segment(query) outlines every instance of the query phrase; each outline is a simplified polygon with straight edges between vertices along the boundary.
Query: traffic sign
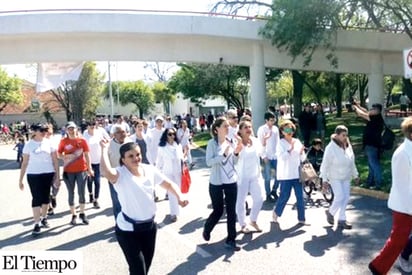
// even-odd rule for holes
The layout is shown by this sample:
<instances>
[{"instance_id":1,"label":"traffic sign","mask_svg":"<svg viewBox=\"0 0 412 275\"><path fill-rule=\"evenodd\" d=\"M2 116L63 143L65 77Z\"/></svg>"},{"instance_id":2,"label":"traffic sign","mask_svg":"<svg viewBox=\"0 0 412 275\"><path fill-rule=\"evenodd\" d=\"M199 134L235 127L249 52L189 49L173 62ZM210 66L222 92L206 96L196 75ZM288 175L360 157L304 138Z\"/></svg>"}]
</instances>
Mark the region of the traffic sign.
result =
<instances>
[{"instance_id":1,"label":"traffic sign","mask_svg":"<svg viewBox=\"0 0 412 275\"><path fill-rule=\"evenodd\" d=\"M403 51L404 69L404 77L407 78L412 78L412 49L406 49Z\"/></svg>"}]
</instances>

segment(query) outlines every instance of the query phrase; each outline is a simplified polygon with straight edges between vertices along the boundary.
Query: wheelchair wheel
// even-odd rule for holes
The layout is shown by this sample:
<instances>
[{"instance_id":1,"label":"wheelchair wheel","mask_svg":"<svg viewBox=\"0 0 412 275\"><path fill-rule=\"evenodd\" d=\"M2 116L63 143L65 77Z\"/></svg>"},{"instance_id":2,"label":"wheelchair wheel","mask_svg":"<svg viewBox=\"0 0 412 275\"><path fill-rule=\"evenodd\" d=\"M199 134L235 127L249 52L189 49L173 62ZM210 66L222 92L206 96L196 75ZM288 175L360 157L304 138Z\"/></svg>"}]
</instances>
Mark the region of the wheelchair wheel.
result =
<instances>
[{"instance_id":1,"label":"wheelchair wheel","mask_svg":"<svg viewBox=\"0 0 412 275\"><path fill-rule=\"evenodd\" d=\"M306 194L308 195L306 196L310 196L314 188L313 187L313 183L310 181L306 181L303 185L303 189Z\"/></svg>"},{"instance_id":2,"label":"wheelchair wheel","mask_svg":"<svg viewBox=\"0 0 412 275\"><path fill-rule=\"evenodd\" d=\"M322 192L323 196L328 203L331 204L334 198L334 194L332 188L330 184L325 184L327 185L322 186Z\"/></svg>"}]
</instances>

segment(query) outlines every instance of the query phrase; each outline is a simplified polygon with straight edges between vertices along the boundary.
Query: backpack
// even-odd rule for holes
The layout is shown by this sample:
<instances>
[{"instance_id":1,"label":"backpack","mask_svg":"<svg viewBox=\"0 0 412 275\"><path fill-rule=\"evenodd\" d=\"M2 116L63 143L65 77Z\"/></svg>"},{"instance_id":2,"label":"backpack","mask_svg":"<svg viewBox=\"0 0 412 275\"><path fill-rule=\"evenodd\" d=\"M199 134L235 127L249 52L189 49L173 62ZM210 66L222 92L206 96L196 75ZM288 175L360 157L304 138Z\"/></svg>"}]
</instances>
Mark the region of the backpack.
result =
<instances>
[{"instance_id":1,"label":"backpack","mask_svg":"<svg viewBox=\"0 0 412 275\"><path fill-rule=\"evenodd\" d=\"M381 135L381 149L386 150L391 150L393 149L396 135L395 134L390 128L385 125Z\"/></svg>"}]
</instances>

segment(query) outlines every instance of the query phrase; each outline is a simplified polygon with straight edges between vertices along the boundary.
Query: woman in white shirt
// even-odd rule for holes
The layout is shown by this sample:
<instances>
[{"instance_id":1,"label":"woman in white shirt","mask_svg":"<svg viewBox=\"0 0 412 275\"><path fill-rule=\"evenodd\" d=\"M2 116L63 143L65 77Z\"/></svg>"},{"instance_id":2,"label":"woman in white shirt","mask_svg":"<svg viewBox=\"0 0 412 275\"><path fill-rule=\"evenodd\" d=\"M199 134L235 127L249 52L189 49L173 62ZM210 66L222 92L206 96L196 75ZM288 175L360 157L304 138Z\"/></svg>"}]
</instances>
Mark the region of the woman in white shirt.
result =
<instances>
[{"instance_id":1,"label":"woman in white shirt","mask_svg":"<svg viewBox=\"0 0 412 275\"><path fill-rule=\"evenodd\" d=\"M193 166L192 158L190 150L190 131L185 120L181 120L180 123L180 127L177 131L177 138L182 147L184 152L185 152L185 156L184 156L190 168L194 167Z\"/></svg>"},{"instance_id":2,"label":"woman in white shirt","mask_svg":"<svg viewBox=\"0 0 412 275\"><path fill-rule=\"evenodd\" d=\"M209 193L212 203L213 210L207 219L205 223L202 235L205 241L209 241L211 233L223 214L224 209L226 206L227 222L227 235L225 247L234 251L240 250L236 243L236 209L237 187L237 174L234 166L237 163L239 154L243 146L241 142L232 142L227 139L229 125L225 117L218 117L213 124L211 128L213 138L209 140L206 150L206 164L211 167L209 183Z\"/></svg>"},{"instance_id":3,"label":"woman in white shirt","mask_svg":"<svg viewBox=\"0 0 412 275\"><path fill-rule=\"evenodd\" d=\"M300 141L292 136L296 130L296 127L291 120L284 120L280 125L279 129L283 136L278 143L277 152L277 178L280 184L280 195L273 213L273 221L277 222L278 217L282 215L284 209L290 197L292 187L295 193L298 217L298 221L300 225L305 225L305 209L303 195L303 189L299 179L299 171L301 163L306 157L304 151L304 146Z\"/></svg>"},{"instance_id":4,"label":"woman in white shirt","mask_svg":"<svg viewBox=\"0 0 412 275\"><path fill-rule=\"evenodd\" d=\"M243 147L239 154L238 162L236 168L238 175L238 190L236 204L236 212L238 221L241 227L241 231L244 233L249 233L250 231L246 225L246 217L245 204L248 193L252 196L253 203L250 214L250 224L256 231L260 232L261 230L256 222L263 203L263 179L260 166L260 154L262 150L261 144L257 138L253 137L253 131L251 122L247 121L242 121L239 125L239 134Z\"/></svg>"},{"instance_id":5,"label":"woman in white shirt","mask_svg":"<svg viewBox=\"0 0 412 275\"><path fill-rule=\"evenodd\" d=\"M93 170L94 174L93 176L88 176L87 181L87 187L89 194L89 202L94 204L93 205L96 209L100 208L98 201L99 196L100 192L100 167L101 151L99 143L102 139L108 139L110 138L104 129L98 126L95 121L91 121L86 123L88 128L84 131L83 136L86 140L89 146L89 152L92 170ZM94 183L94 192L93 194L93 181Z\"/></svg>"},{"instance_id":6,"label":"woman in white shirt","mask_svg":"<svg viewBox=\"0 0 412 275\"><path fill-rule=\"evenodd\" d=\"M156 167L167 177L172 181L176 183L180 188L182 172L183 155L183 151L182 147L179 143L176 134L176 128L170 128L169 129L165 129L160 139L159 146L157 154ZM170 218L171 222L177 222L177 217L180 213L177 198L171 194L168 193L169 204L170 210Z\"/></svg>"},{"instance_id":7,"label":"woman in white shirt","mask_svg":"<svg viewBox=\"0 0 412 275\"><path fill-rule=\"evenodd\" d=\"M180 206L185 207L189 201L182 201L180 197L181 194L177 186L161 174L159 170L152 166L141 163L140 148L133 142L124 143L120 148L120 165L115 169L111 167L108 156L108 151L109 141L101 140L102 152L102 156L100 165L103 174L114 187L117 193L121 208L121 214L117 215L115 233L119 244L128 262L130 274L148 274L154 253L157 228L154 218L156 211L156 205L154 201L154 191L155 185L159 185L175 196Z\"/></svg>"},{"instance_id":8,"label":"woman in white shirt","mask_svg":"<svg viewBox=\"0 0 412 275\"><path fill-rule=\"evenodd\" d=\"M392 230L383 248L375 258L369 265L369 268L373 274L387 274L398 256L399 258L400 267L405 271L410 272L412 269L409 259L410 252L405 251L402 253L407 255L399 255L406 246L407 246L409 236L412 230L412 141L412 117L407 117L401 124L401 129L405 138L402 144L400 144L393 154L391 163L392 179L392 184L388 201L388 206L392 211Z\"/></svg>"},{"instance_id":9,"label":"woman in white shirt","mask_svg":"<svg viewBox=\"0 0 412 275\"><path fill-rule=\"evenodd\" d=\"M353 177L357 182L359 181L357 169L355 163L355 158L353 150L348 138L348 128L342 125L338 125L335 130L335 132L331 137L330 143L326 146L320 170L320 176L325 184L331 184L334 195L334 199L330 207L326 212L327 221L332 225L334 224L334 217L339 211L338 222L338 228L343 229L351 229L352 225L347 222L345 213L350 195L350 182Z\"/></svg>"},{"instance_id":10,"label":"woman in white shirt","mask_svg":"<svg viewBox=\"0 0 412 275\"><path fill-rule=\"evenodd\" d=\"M48 127L41 124L36 124L31 127L33 134L32 139L26 143L23 149L23 160L20 172L19 185L19 189L24 190L23 178L27 171L27 180L32 196L32 208L35 225L32 234L37 235L41 233L41 227L49 228L49 224L47 220L47 212L50 201L50 193L51 185L53 184L59 187L60 183L59 169L56 148L52 146L50 140L45 138Z\"/></svg>"}]
</instances>

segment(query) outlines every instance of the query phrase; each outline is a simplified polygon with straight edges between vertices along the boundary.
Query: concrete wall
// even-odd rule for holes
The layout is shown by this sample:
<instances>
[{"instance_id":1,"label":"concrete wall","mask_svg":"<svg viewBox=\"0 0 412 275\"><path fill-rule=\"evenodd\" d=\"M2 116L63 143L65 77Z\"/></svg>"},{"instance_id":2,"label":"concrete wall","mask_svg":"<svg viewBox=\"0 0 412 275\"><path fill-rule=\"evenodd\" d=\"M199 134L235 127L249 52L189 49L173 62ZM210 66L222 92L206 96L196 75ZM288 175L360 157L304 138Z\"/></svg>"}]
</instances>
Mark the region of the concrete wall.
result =
<instances>
[{"instance_id":1,"label":"concrete wall","mask_svg":"<svg viewBox=\"0 0 412 275\"><path fill-rule=\"evenodd\" d=\"M326 59L324 48L315 53L312 63L304 68L302 59L298 58L293 64L286 53L275 48L267 41L262 39L258 34L259 29L264 25L264 21L240 20L201 16L159 15L126 12L61 11L57 12L29 12L2 14L0 18L0 64L29 63L35 62L78 61L90 60L101 61L111 60L122 61L196 62L219 63L249 66L253 65L253 49L256 44L263 44L264 66L278 68L361 73L370 73L373 59L378 56L383 61L383 75L403 75L403 64L402 49L410 47L410 40L407 35L376 32L356 31L339 31L336 40L336 53L339 58L339 68L332 68Z\"/></svg>"},{"instance_id":2,"label":"concrete wall","mask_svg":"<svg viewBox=\"0 0 412 275\"><path fill-rule=\"evenodd\" d=\"M44 123L47 121L46 120L42 113L23 113L21 114L12 114L6 115L2 114L0 115L0 119L2 123L7 123L9 124L18 121L25 121L30 124L35 123ZM59 127L64 126L67 122L65 113L64 112L60 112L58 113L52 113L52 117L56 122Z\"/></svg>"}]
</instances>

